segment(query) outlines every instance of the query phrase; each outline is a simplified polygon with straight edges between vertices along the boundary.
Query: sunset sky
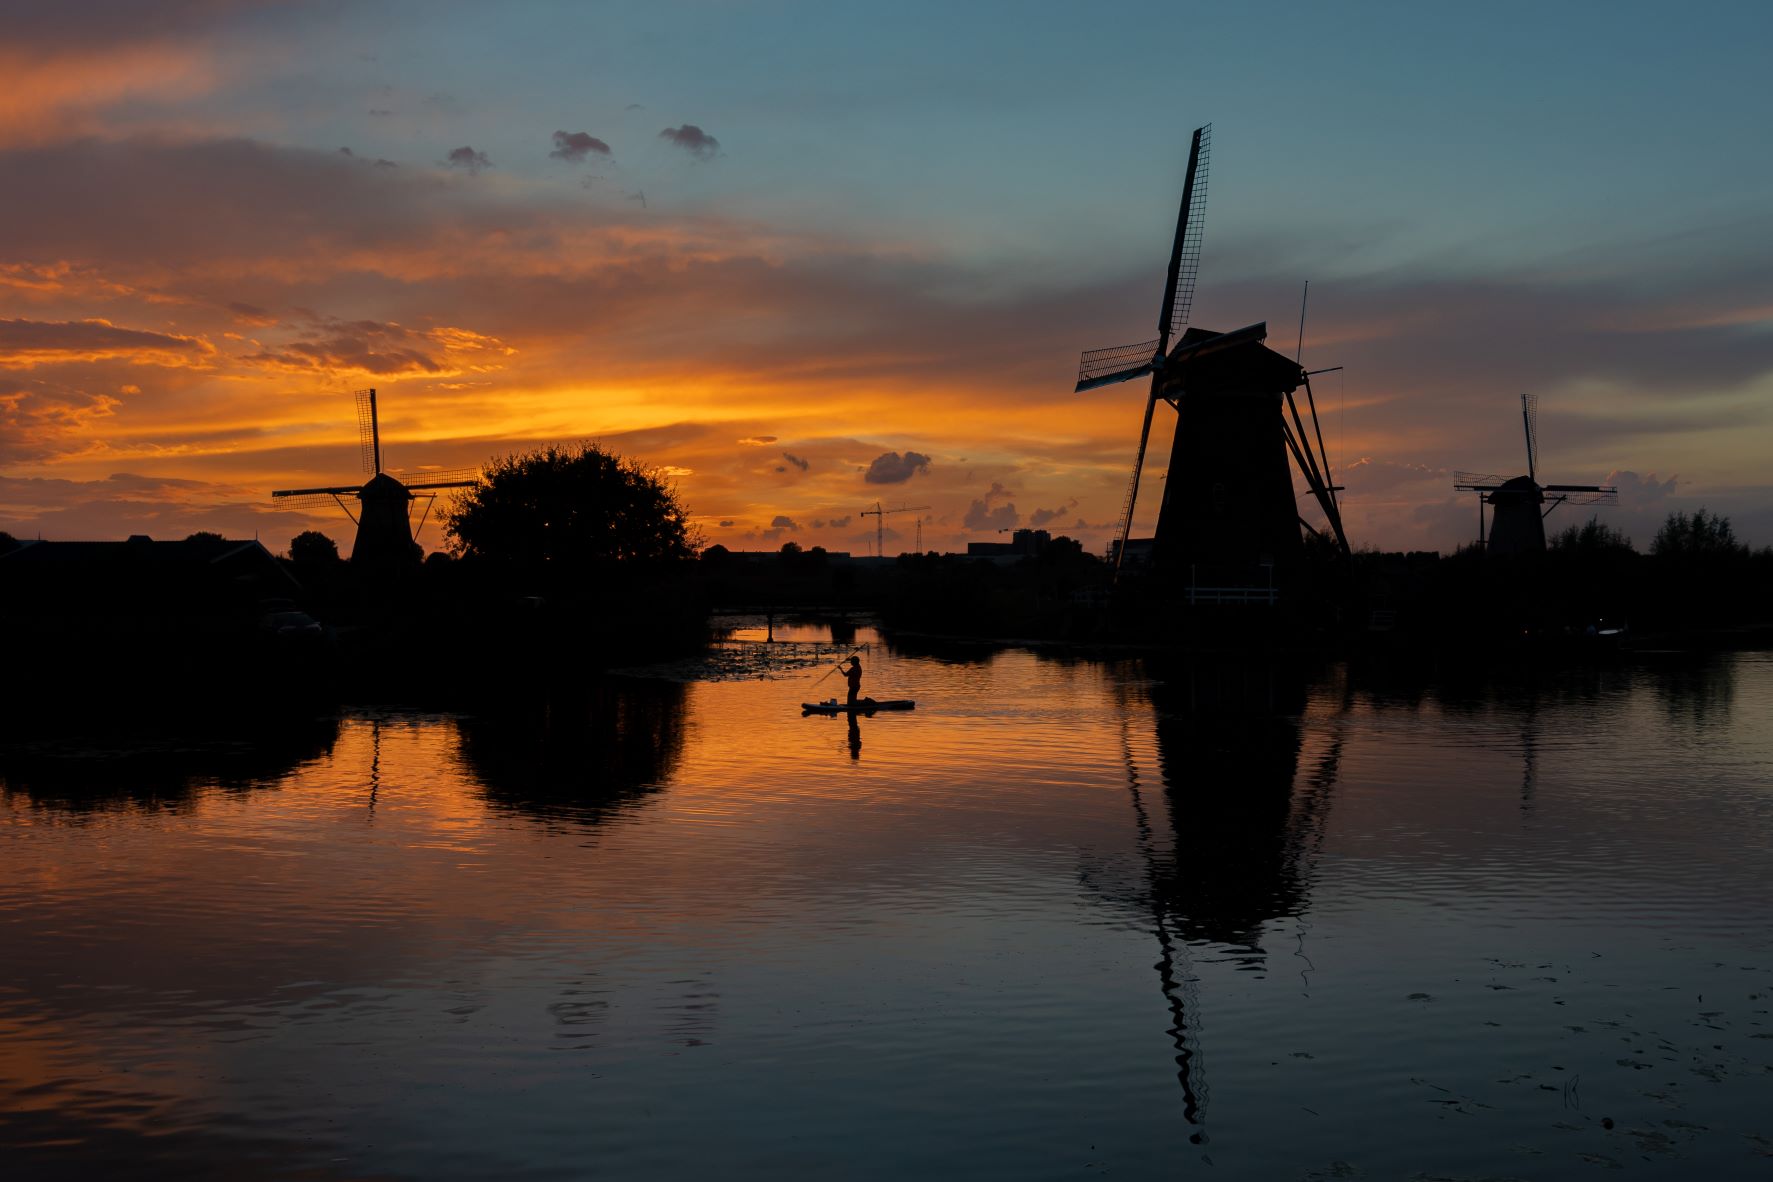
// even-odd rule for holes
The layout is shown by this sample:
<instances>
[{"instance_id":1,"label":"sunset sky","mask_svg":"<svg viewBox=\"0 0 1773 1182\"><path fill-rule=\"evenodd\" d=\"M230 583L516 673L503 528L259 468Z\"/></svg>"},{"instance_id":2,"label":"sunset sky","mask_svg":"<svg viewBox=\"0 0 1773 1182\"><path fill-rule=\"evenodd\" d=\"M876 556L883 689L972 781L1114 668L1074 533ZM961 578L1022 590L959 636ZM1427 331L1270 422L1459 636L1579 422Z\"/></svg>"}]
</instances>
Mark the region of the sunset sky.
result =
<instances>
[{"instance_id":1,"label":"sunset sky","mask_svg":"<svg viewBox=\"0 0 1773 1182\"><path fill-rule=\"evenodd\" d=\"M1451 471L1524 472L1518 397L1541 395L1541 479L1619 484L1622 506L1601 513L1644 546L1670 509L1722 510L1752 544L1773 544L1773 92L1767 81L1773 10L1764 5L1365 5L674 3L7 3L0 59L0 528L22 537L259 536L275 551L309 524L348 540L342 514L274 512L270 490L359 478L351 390L377 387L391 468L458 467L539 443L591 438L671 474L708 541L754 550L790 541L864 553L873 539L872 503L928 505L925 546L949 549L1030 523L1103 547L1119 509L1143 408L1142 383L1072 394L1078 351L1152 337L1191 128L1215 125L1195 323L1220 330L1267 320L1274 347L1293 353L1302 283L1312 282L1304 362L1346 368L1316 386L1354 545L1448 549L1476 532L1476 506L1451 490ZM915 513L887 519L908 548Z\"/></svg>"}]
</instances>

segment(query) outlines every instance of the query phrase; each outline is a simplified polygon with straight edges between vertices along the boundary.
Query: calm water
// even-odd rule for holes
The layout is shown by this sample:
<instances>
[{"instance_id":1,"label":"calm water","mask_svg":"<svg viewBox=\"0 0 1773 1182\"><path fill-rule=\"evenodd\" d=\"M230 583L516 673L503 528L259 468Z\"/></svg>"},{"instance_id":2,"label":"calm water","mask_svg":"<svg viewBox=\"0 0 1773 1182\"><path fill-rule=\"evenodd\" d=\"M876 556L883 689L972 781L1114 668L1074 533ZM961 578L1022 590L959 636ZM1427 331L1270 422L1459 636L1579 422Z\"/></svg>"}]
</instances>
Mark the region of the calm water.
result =
<instances>
[{"instance_id":1,"label":"calm water","mask_svg":"<svg viewBox=\"0 0 1773 1182\"><path fill-rule=\"evenodd\" d=\"M925 657L874 646L866 690L919 700L915 714L802 719L799 701L841 692L837 677L606 686L579 703L496 718L362 711L242 742L182 738L101 758L48 740L13 749L0 766L0 1150L7 1177L123 1175L399 1178L1149 1178L1516 1177L1767 1178L1773 1158L1773 657L1641 657L1616 667L1448 689L1348 672L1059 661L1020 651Z\"/></svg>"}]
</instances>

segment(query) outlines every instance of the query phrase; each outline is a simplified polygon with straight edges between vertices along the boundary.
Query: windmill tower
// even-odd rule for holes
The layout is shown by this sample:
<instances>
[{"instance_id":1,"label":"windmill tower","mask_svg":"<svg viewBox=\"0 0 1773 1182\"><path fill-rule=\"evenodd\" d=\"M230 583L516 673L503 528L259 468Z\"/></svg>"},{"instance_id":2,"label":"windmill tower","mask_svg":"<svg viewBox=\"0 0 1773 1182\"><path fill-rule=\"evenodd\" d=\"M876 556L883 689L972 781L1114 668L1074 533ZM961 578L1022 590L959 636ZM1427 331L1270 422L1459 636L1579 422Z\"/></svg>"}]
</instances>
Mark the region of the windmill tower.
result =
<instances>
[{"instance_id":1,"label":"windmill tower","mask_svg":"<svg viewBox=\"0 0 1773 1182\"><path fill-rule=\"evenodd\" d=\"M361 457L366 479L362 485L273 491L272 496L281 508L295 509L333 502L347 514L357 528L350 561L377 567L416 562L420 554L414 535L422 528L438 491L477 484L478 469L423 471L406 474L413 478L405 482L383 470L376 391L369 389L355 392ZM415 502L422 499L425 506L416 530L411 523L411 511ZM346 497L358 500L358 511L353 513Z\"/></svg>"},{"instance_id":2,"label":"windmill tower","mask_svg":"<svg viewBox=\"0 0 1773 1182\"><path fill-rule=\"evenodd\" d=\"M1120 516L1115 560L1117 573L1126 554L1155 410L1160 401L1174 409L1177 417L1152 551L1154 564L1226 590L1250 591L1263 581L1262 569L1289 565L1302 551L1301 529L1330 538L1342 554L1348 550L1307 374L1297 362L1267 348L1265 322L1224 334L1188 326L1202 243L1211 128L1209 124L1194 131L1162 301L1157 320L1158 339L1083 353L1075 389L1079 393L1150 374L1139 441ZM1321 529L1300 517L1288 459L1296 465L1325 519ZM1309 435L1293 395L1304 387L1313 424Z\"/></svg>"},{"instance_id":3,"label":"windmill tower","mask_svg":"<svg viewBox=\"0 0 1773 1182\"><path fill-rule=\"evenodd\" d=\"M1528 469L1527 475L1506 479L1496 476L1456 471L1454 490L1478 494L1480 544L1491 554L1501 555L1544 552L1546 545L1543 519L1560 504L1617 505L1617 487L1559 484L1540 485L1537 481L1537 395L1522 394L1521 400ZM1484 536L1486 504L1491 509L1488 539Z\"/></svg>"}]
</instances>

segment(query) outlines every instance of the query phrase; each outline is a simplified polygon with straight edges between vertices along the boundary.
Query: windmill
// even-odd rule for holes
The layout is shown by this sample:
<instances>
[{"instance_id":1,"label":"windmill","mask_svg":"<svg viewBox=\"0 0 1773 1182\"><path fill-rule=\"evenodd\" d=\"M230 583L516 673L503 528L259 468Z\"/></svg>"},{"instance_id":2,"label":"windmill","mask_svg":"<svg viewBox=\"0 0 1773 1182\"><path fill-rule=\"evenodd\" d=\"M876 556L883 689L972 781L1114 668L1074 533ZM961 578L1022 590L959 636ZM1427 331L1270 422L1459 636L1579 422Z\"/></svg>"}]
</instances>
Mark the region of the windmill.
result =
<instances>
[{"instance_id":1,"label":"windmill","mask_svg":"<svg viewBox=\"0 0 1773 1182\"><path fill-rule=\"evenodd\" d=\"M1491 554L1537 553L1545 550L1544 518L1560 504L1617 505L1617 487L1608 486L1557 484L1540 485L1537 481L1537 395L1522 394L1521 405L1528 466L1527 475L1509 478L1466 472L1455 472L1455 490L1477 493L1479 511L1479 543ZM1485 504L1491 507L1489 534L1485 539Z\"/></svg>"},{"instance_id":2,"label":"windmill","mask_svg":"<svg viewBox=\"0 0 1773 1182\"><path fill-rule=\"evenodd\" d=\"M437 493L445 489L467 487L477 484L478 469L432 470L405 474L412 478L405 482L383 470L376 391L368 389L355 392L361 458L366 479L362 485L280 490L271 493L280 508L297 509L335 502L358 527L350 560L371 565L392 565L417 560L419 550L413 539L424 524ZM417 528L410 523L413 502L422 499L425 504ZM345 498L354 497L359 503L357 513L353 513Z\"/></svg>"},{"instance_id":3,"label":"windmill","mask_svg":"<svg viewBox=\"0 0 1773 1182\"><path fill-rule=\"evenodd\" d=\"M1307 374L1297 362L1265 347L1265 322L1226 334L1188 327L1201 250L1211 126L1194 131L1155 340L1083 353L1075 389L1079 393L1149 374L1150 380L1137 452L1121 509L1114 559L1117 573L1127 549L1156 404L1162 401L1177 411L1177 423L1153 547L1153 561L1172 570L1188 569L1213 581L1245 584L1218 590L1250 591L1257 568L1285 562L1302 549L1301 526L1316 536L1328 536L1343 555L1348 549ZM1299 515L1288 463L1290 454L1327 523L1321 531ZM1313 424L1309 436L1292 394L1304 386Z\"/></svg>"},{"instance_id":4,"label":"windmill","mask_svg":"<svg viewBox=\"0 0 1773 1182\"><path fill-rule=\"evenodd\" d=\"M907 512L916 512L930 510L930 506L902 506L889 510L882 509L881 503L877 501L873 509L866 509L860 512L861 516L874 515L877 520L876 557L884 557L884 516ZM919 537L921 549L921 519L919 525Z\"/></svg>"}]
</instances>

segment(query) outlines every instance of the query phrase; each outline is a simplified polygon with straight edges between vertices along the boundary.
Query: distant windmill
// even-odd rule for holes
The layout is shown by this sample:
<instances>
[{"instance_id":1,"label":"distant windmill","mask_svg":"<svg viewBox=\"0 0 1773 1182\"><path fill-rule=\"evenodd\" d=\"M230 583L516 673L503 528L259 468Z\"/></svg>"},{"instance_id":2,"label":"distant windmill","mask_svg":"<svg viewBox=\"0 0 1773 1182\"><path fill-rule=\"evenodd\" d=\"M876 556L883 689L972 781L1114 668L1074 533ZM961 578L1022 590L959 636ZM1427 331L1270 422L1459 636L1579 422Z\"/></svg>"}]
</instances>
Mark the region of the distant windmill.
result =
<instances>
[{"instance_id":1,"label":"distant windmill","mask_svg":"<svg viewBox=\"0 0 1773 1182\"><path fill-rule=\"evenodd\" d=\"M1188 327L1201 250L1211 126L1194 131L1155 340L1083 353L1075 389L1078 393L1148 374L1152 375L1136 456L1121 509L1115 558L1117 572L1127 550L1155 406L1160 400L1177 410L1178 419L1153 547L1153 559L1165 567L1208 572L1209 581L1254 584L1257 568L1285 561L1301 548L1300 528L1320 532L1299 516L1288 463L1289 453L1320 506L1335 547L1345 555L1348 549L1307 374L1296 362L1265 347L1265 322L1224 334ZM1314 429L1308 436L1292 393L1305 387Z\"/></svg>"},{"instance_id":2,"label":"distant windmill","mask_svg":"<svg viewBox=\"0 0 1773 1182\"><path fill-rule=\"evenodd\" d=\"M428 517L431 506L439 490L474 486L478 480L478 468L414 472L406 483L383 471L376 390L368 389L355 392L362 463L367 480L362 485L282 490L271 493L280 508L296 509L335 502L358 527L350 559L356 563L389 565L414 561L418 557L414 538ZM412 526L410 515L414 501L424 499L424 510L417 527ZM354 514L344 498L353 497L360 503Z\"/></svg>"},{"instance_id":3,"label":"distant windmill","mask_svg":"<svg viewBox=\"0 0 1773 1182\"><path fill-rule=\"evenodd\" d=\"M1541 485L1537 483L1537 395L1522 394L1521 399L1528 468L1527 475L1506 479L1497 476L1455 471L1455 490L1477 493L1479 506L1479 540L1489 554L1542 553L1546 545L1543 519L1560 504L1617 505L1617 487L1561 484ZM1488 539L1484 535L1484 505L1492 509Z\"/></svg>"},{"instance_id":4,"label":"distant windmill","mask_svg":"<svg viewBox=\"0 0 1773 1182\"><path fill-rule=\"evenodd\" d=\"M902 506L889 510L883 509L881 503L877 501L873 509L864 509L859 515L873 515L877 517L876 557L884 557L884 516L907 512L915 512L929 510L930 506Z\"/></svg>"}]
</instances>

